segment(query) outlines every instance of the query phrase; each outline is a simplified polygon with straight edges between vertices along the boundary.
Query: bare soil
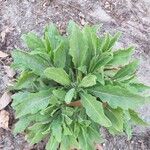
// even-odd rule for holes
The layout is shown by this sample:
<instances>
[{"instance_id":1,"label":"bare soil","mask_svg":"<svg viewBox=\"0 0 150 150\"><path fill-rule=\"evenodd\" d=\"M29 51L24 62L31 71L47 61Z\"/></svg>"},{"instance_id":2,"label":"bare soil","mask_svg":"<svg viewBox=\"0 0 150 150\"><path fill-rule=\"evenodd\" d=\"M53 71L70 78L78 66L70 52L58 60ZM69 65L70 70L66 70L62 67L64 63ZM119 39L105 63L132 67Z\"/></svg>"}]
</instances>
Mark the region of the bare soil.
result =
<instances>
[{"instance_id":1,"label":"bare soil","mask_svg":"<svg viewBox=\"0 0 150 150\"><path fill-rule=\"evenodd\" d=\"M1 50L10 54L14 48L23 48L25 47L20 39L21 35L30 31L35 32L40 35L43 33L43 27L47 24L51 22L56 23L62 33L65 33L65 29L67 24L69 20L73 20L82 26L87 23L92 24L103 24L100 34L108 31L112 33L119 30L123 33L122 37L116 46L119 47L124 47L130 44L134 45L136 48L136 52L134 56L140 60L140 66L137 74L140 80L146 84L150 85L150 0L75 0L77 1L69 0L0 0L0 50ZM104 131L103 132L105 139L104 150L150 150L150 128L146 127L134 127L134 132L133 137L129 142L125 136L112 137ZM10 120L9 124L10 130L6 130L0 127L0 150L44 150L45 142L43 141L37 144L32 146L26 142L23 134L13 135L12 130L15 122L12 107L8 105L5 109L9 112L10 116ZM4 69L4 65L10 65L11 61L12 61L11 57L7 57L7 59L0 59L0 96L6 89L8 85L13 80L9 78ZM150 121L150 105L146 105L148 106L144 106L139 110L144 120Z\"/></svg>"}]
</instances>

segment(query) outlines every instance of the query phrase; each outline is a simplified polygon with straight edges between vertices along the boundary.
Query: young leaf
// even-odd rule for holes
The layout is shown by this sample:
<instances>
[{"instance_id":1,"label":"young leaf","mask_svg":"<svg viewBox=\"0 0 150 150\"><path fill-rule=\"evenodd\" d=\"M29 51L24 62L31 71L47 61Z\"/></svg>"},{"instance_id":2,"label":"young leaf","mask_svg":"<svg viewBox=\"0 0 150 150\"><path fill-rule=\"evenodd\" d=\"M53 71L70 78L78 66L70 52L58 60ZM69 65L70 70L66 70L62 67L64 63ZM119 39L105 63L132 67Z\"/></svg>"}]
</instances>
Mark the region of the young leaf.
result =
<instances>
[{"instance_id":1,"label":"young leaf","mask_svg":"<svg viewBox=\"0 0 150 150\"><path fill-rule=\"evenodd\" d=\"M104 74L104 72L100 73L94 73L95 77L96 75L97 80L100 84L105 85Z\"/></svg>"},{"instance_id":2,"label":"young leaf","mask_svg":"<svg viewBox=\"0 0 150 150\"><path fill-rule=\"evenodd\" d=\"M66 59L66 49L64 48L64 44L66 43L62 42L61 42L59 46L54 50L54 65L59 68L64 68L65 67Z\"/></svg>"},{"instance_id":3,"label":"young leaf","mask_svg":"<svg viewBox=\"0 0 150 150\"><path fill-rule=\"evenodd\" d=\"M73 87L72 89L71 89L66 93L65 97L65 101L68 105L70 103L73 98L75 90Z\"/></svg>"},{"instance_id":4,"label":"young leaf","mask_svg":"<svg viewBox=\"0 0 150 150\"><path fill-rule=\"evenodd\" d=\"M44 73L46 77L55 81L63 85L70 85L71 81L69 78L69 76L65 71L65 70L61 68L50 67L48 68L44 71Z\"/></svg>"},{"instance_id":5,"label":"young leaf","mask_svg":"<svg viewBox=\"0 0 150 150\"><path fill-rule=\"evenodd\" d=\"M87 115L91 118L94 122L99 123L99 124L104 126L107 127L111 126L111 122L110 121L105 115L103 109L102 103L96 100L96 98L89 94L83 93L81 95L81 102L83 106L86 110Z\"/></svg>"},{"instance_id":6,"label":"young leaf","mask_svg":"<svg viewBox=\"0 0 150 150\"><path fill-rule=\"evenodd\" d=\"M89 74L83 78L79 85L79 87L88 87L92 86L96 84L96 79L97 79L95 75Z\"/></svg>"},{"instance_id":7,"label":"young leaf","mask_svg":"<svg viewBox=\"0 0 150 150\"><path fill-rule=\"evenodd\" d=\"M104 54L100 55L100 57L96 64L95 65L93 71L107 64L113 57L112 53L102 53Z\"/></svg>"},{"instance_id":8,"label":"young leaf","mask_svg":"<svg viewBox=\"0 0 150 150\"><path fill-rule=\"evenodd\" d=\"M83 35L78 26L73 22L71 22L70 26L72 27L71 29L70 42L69 40L70 44L70 48L69 53L72 57L72 60L75 66L76 68L77 66L77 68L85 65L86 64L87 52L87 48L88 48L86 43L83 37Z\"/></svg>"}]
</instances>

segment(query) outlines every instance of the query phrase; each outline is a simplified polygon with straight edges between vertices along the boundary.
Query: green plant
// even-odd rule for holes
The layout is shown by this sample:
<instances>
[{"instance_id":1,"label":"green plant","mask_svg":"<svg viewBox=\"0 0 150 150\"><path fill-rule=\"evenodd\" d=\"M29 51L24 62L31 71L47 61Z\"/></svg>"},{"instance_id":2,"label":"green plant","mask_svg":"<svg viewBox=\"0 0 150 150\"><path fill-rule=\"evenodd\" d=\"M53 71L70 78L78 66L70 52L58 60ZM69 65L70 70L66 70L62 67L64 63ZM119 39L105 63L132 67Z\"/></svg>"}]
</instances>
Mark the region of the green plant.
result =
<instances>
[{"instance_id":1,"label":"green plant","mask_svg":"<svg viewBox=\"0 0 150 150\"><path fill-rule=\"evenodd\" d=\"M99 131L99 127L106 127L111 134L116 135L114 134L126 133L130 139L131 135L131 125L136 124L147 125L138 115L136 109L147 101L150 98L143 96L143 92L149 89L149 87L138 82L136 76L136 72L138 65L137 59L131 61L131 57L134 51L134 47L125 48L114 51L113 47L120 35L119 32L113 36L109 34L99 37L96 33L97 29L96 25L91 27L87 25L81 29L72 21L68 24L67 35L60 35L56 27L52 24L46 27L44 34L44 37L40 38L33 33L29 33L23 36L23 38L29 48L28 52L18 50L14 50L12 54L14 61L12 66L20 71L21 73L14 86L14 91L12 107L14 108L18 121L15 126L14 133L25 131L28 140L33 144L38 142L46 137L50 137L46 147L47 150L57 150L58 146L62 150L68 150L74 147L85 150L94 150L94 144L101 141L101 137ZM75 108L75 103L77 104Z\"/></svg>"}]
</instances>

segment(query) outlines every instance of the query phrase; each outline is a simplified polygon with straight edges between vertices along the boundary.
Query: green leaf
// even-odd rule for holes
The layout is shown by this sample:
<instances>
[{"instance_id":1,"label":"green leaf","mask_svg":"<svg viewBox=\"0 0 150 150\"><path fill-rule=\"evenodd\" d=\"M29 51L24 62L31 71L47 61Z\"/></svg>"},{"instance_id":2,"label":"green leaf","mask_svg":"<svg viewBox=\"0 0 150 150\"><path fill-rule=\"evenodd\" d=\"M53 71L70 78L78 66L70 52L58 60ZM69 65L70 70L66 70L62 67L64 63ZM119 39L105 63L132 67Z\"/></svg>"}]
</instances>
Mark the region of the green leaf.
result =
<instances>
[{"instance_id":1,"label":"green leaf","mask_svg":"<svg viewBox=\"0 0 150 150\"><path fill-rule=\"evenodd\" d=\"M46 77L55 81L63 85L70 85L71 81L70 82L69 76L65 71L65 70L61 68L50 67L48 68L44 71L44 73Z\"/></svg>"},{"instance_id":2,"label":"green leaf","mask_svg":"<svg viewBox=\"0 0 150 150\"><path fill-rule=\"evenodd\" d=\"M95 75L89 74L83 78L79 85L79 87L88 87L92 86L96 84L96 79L97 79Z\"/></svg>"},{"instance_id":3,"label":"green leaf","mask_svg":"<svg viewBox=\"0 0 150 150\"><path fill-rule=\"evenodd\" d=\"M62 134L62 127L61 126L62 120L59 116L58 118L55 118L52 123L51 125L52 133L55 138L58 142L61 142Z\"/></svg>"},{"instance_id":4,"label":"green leaf","mask_svg":"<svg viewBox=\"0 0 150 150\"><path fill-rule=\"evenodd\" d=\"M40 75L42 75L44 71L48 66L49 68L49 64L42 59L40 58L42 57L34 56L33 56L25 52L19 50L15 50L14 52L13 50L12 56L14 60L13 66L16 68L23 70L24 69L28 69L32 70L35 74Z\"/></svg>"},{"instance_id":5,"label":"green leaf","mask_svg":"<svg viewBox=\"0 0 150 150\"><path fill-rule=\"evenodd\" d=\"M45 50L45 46L42 40L40 39L42 38L40 38L36 35L33 33L27 33L29 34L24 34L22 37L23 41L24 40L28 47L29 48L33 50L39 49L40 50Z\"/></svg>"},{"instance_id":6,"label":"green leaf","mask_svg":"<svg viewBox=\"0 0 150 150\"><path fill-rule=\"evenodd\" d=\"M78 149L79 148L78 143L74 136L66 135L64 135L62 139L61 145L60 146L60 150L70 150L76 148Z\"/></svg>"},{"instance_id":7,"label":"green leaf","mask_svg":"<svg viewBox=\"0 0 150 150\"><path fill-rule=\"evenodd\" d=\"M133 53L134 53L134 48L132 47L130 47L124 50L119 50L114 52L113 55L113 59L107 64L113 66L127 65L129 62Z\"/></svg>"},{"instance_id":8,"label":"green leaf","mask_svg":"<svg viewBox=\"0 0 150 150\"><path fill-rule=\"evenodd\" d=\"M113 78L116 79L120 79L121 77L121 79L125 77L129 77L134 74L137 69L138 65L138 61L136 61L138 60L134 61L125 66L118 71Z\"/></svg>"},{"instance_id":9,"label":"green leaf","mask_svg":"<svg viewBox=\"0 0 150 150\"><path fill-rule=\"evenodd\" d=\"M104 72L100 73L97 72L93 74L96 76L97 80L100 84L105 85L104 74Z\"/></svg>"},{"instance_id":10,"label":"green leaf","mask_svg":"<svg viewBox=\"0 0 150 150\"><path fill-rule=\"evenodd\" d=\"M124 130L128 137L128 140L130 140L132 136L132 126L130 121L130 117L128 111L125 111L124 114Z\"/></svg>"},{"instance_id":11,"label":"green leaf","mask_svg":"<svg viewBox=\"0 0 150 150\"><path fill-rule=\"evenodd\" d=\"M110 121L105 115L103 109L102 103L96 100L96 98L89 94L83 93L81 95L81 102L83 106L84 107L85 107L87 115L91 118L94 122L99 123L99 124L104 126L107 127L111 126L111 122Z\"/></svg>"},{"instance_id":12,"label":"green leaf","mask_svg":"<svg viewBox=\"0 0 150 150\"><path fill-rule=\"evenodd\" d=\"M71 29L70 42L69 40L70 44L70 48L69 53L72 57L72 60L75 66L76 68L77 66L77 68L85 65L86 64L87 52L87 48L88 48L86 43L83 37L83 35L78 26L73 22L71 22L70 27L71 25Z\"/></svg>"},{"instance_id":13,"label":"green leaf","mask_svg":"<svg viewBox=\"0 0 150 150\"><path fill-rule=\"evenodd\" d=\"M19 120L15 125L14 133L16 134L17 133L22 132L28 127L31 122L30 116L25 116L20 118L19 119Z\"/></svg>"},{"instance_id":14,"label":"green leaf","mask_svg":"<svg viewBox=\"0 0 150 150\"><path fill-rule=\"evenodd\" d=\"M81 128L78 139L79 139L80 148L87 150L93 150L94 149L94 145L93 147L94 144L91 144L88 138L88 133L87 135L88 131L86 128L82 127L79 128Z\"/></svg>"},{"instance_id":15,"label":"green leaf","mask_svg":"<svg viewBox=\"0 0 150 150\"><path fill-rule=\"evenodd\" d=\"M65 97L65 101L68 105L70 103L73 98L75 91L75 89L73 88L71 89L66 93Z\"/></svg>"},{"instance_id":16,"label":"green leaf","mask_svg":"<svg viewBox=\"0 0 150 150\"><path fill-rule=\"evenodd\" d=\"M99 54L99 52L97 52L99 45L100 44L99 41L98 37L96 31L97 33L98 28L93 26L93 27L88 26L90 25L85 25L82 31L83 35L84 38L88 45L88 52L87 56L89 61L92 57L93 56L97 54Z\"/></svg>"},{"instance_id":17,"label":"green leaf","mask_svg":"<svg viewBox=\"0 0 150 150\"><path fill-rule=\"evenodd\" d=\"M104 53L99 56L92 57L94 58L91 60L89 72L93 72L102 67L103 66L105 66L113 57L112 53L111 53L105 52L107 53Z\"/></svg>"},{"instance_id":18,"label":"green leaf","mask_svg":"<svg viewBox=\"0 0 150 150\"><path fill-rule=\"evenodd\" d=\"M104 86L100 85L98 86L97 86L93 88L89 89L90 92L97 97L98 97L104 102L108 102L111 107L115 108L120 107L124 109L132 108L136 108L141 105L144 104L146 99L143 97L136 94L134 94L130 92L124 88L118 86L110 85L106 85Z\"/></svg>"},{"instance_id":19,"label":"green leaf","mask_svg":"<svg viewBox=\"0 0 150 150\"><path fill-rule=\"evenodd\" d=\"M37 112L42 109L46 108L49 103L49 100L51 96L51 90L44 90L46 91L42 91L35 93L21 93L23 92L18 93L19 95L14 95L13 97L14 101L17 101L17 104L20 103L18 104L20 105L16 105L14 107L16 110L16 116L17 118L23 116L27 114L33 114ZM22 95L20 96L20 94L24 94Z\"/></svg>"},{"instance_id":20,"label":"green leaf","mask_svg":"<svg viewBox=\"0 0 150 150\"><path fill-rule=\"evenodd\" d=\"M23 72L23 74L22 72L20 76L17 80L17 82L14 87L15 89L19 89L26 88L30 87L37 78L37 74L36 76L34 73L26 71Z\"/></svg>"},{"instance_id":21,"label":"green leaf","mask_svg":"<svg viewBox=\"0 0 150 150\"><path fill-rule=\"evenodd\" d=\"M117 42L121 35L120 31L119 33L118 31L111 39L110 37L109 45L108 49L112 48L116 42Z\"/></svg>"},{"instance_id":22,"label":"green leaf","mask_svg":"<svg viewBox=\"0 0 150 150\"><path fill-rule=\"evenodd\" d=\"M53 90L53 95L57 98L62 101L64 101L66 93L63 89L56 89L58 90Z\"/></svg>"},{"instance_id":23,"label":"green leaf","mask_svg":"<svg viewBox=\"0 0 150 150\"><path fill-rule=\"evenodd\" d=\"M120 131L118 132L123 132L123 113L122 109L118 108L117 109L107 108L107 107L103 110L105 110L105 113L107 117L108 117L112 124L112 127L116 129L114 130Z\"/></svg>"},{"instance_id":24,"label":"green leaf","mask_svg":"<svg viewBox=\"0 0 150 150\"><path fill-rule=\"evenodd\" d=\"M28 128L28 132L27 139L31 142L29 143L33 144L37 143L46 137L47 136L41 133L43 132L47 129L48 125L38 124L40 123L35 123L34 125Z\"/></svg>"},{"instance_id":25,"label":"green leaf","mask_svg":"<svg viewBox=\"0 0 150 150\"><path fill-rule=\"evenodd\" d=\"M129 113L131 118L133 122L139 125L148 125L148 123L147 123L138 116L138 113L133 110L129 109Z\"/></svg>"},{"instance_id":26,"label":"green leaf","mask_svg":"<svg viewBox=\"0 0 150 150\"><path fill-rule=\"evenodd\" d=\"M52 51L57 48L61 40L61 37L58 31L56 26L52 23L48 26L47 27L46 31L47 29L47 35L51 50Z\"/></svg>"},{"instance_id":27,"label":"green leaf","mask_svg":"<svg viewBox=\"0 0 150 150\"><path fill-rule=\"evenodd\" d=\"M66 59L66 51L64 47L64 44L66 43L62 42L61 42L59 46L54 50L54 65L57 67L64 68L65 67Z\"/></svg>"},{"instance_id":28,"label":"green leaf","mask_svg":"<svg viewBox=\"0 0 150 150\"><path fill-rule=\"evenodd\" d=\"M69 128L69 127L66 126L64 122L63 124L63 134L66 135L73 135Z\"/></svg>"},{"instance_id":29,"label":"green leaf","mask_svg":"<svg viewBox=\"0 0 150 150\"><path fill-rule=\"evenodd\" d=\"M59 142L57 141L53 135L52 134L46 146L46 150L57 150L59 145Z\"/></svg>"}]
</instances>

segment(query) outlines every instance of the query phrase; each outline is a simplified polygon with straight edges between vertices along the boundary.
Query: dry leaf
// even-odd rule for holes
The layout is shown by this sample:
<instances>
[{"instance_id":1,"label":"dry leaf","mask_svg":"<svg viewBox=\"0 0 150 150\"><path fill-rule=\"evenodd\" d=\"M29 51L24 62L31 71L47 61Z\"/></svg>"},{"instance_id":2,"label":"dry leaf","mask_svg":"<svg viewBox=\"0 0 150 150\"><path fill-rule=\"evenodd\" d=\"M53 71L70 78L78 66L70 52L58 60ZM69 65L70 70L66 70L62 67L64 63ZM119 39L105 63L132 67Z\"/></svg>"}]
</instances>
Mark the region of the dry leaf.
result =
<instances>
[{"instance_id":1,"label":"dry leaf","mask_svg":"<svg viewBox=\"0 0 150 150\"><path fill-rule=\"evenodd\" d=\"M101 144L97 144L96 146L96 150L103 150L103 148Z\"/></svg>"},{"instance_id":2,"label":"dry leaf","mask_svg":"<svg viewBox=\"0 0 150 150\"><path fill-rule=\"evenodd\" d=\"M2 34L0 34L2 39L1 42L4 42L5 40L6 34L9 33L15 29L12 27L10 27L6 26L5 29L0 33Z\"/></svg>"},{"instance_id":3,"label":"dry leaf","mask_svg":"<svg viewBox=\"0 0 150 150\"><path fill-rule=\"evenodd\" d=\"M0 110L1 110L7 106L11 101L11 93L7 91L7 92L4 93L0 99Z\"/></svg>"},{"instance_id":4,"label":"dry leaf","mask_svg":"<svg viewBox=\"0 0 150 150\"><path fill-rule=\"evenodd\" d=\"M1 51L0 52L0 58L4 58L8 56L8 54Z\"/></svg>"},{"instance_id":5,"label":"dry leaf","mask_svg":"<svg viewBox=\"0 0 150 150\"><path fill-rule=\"evenodd\" d=\"M8 124L9 126L9 113L5 110L1 110L0 113L0 128L9 129Z\"/></svg>"},{"instance_id":6,"label":"dry leaf","mask_svg":"<svg viewBox=\"0 0 150 150\"><path fill-rule=\"evenodd\" d=\"M9 78L13 78L16 73L14 69L13 69L9 66L4 66L5 71L7 74Z\"/></svg>"}]
</instances>

